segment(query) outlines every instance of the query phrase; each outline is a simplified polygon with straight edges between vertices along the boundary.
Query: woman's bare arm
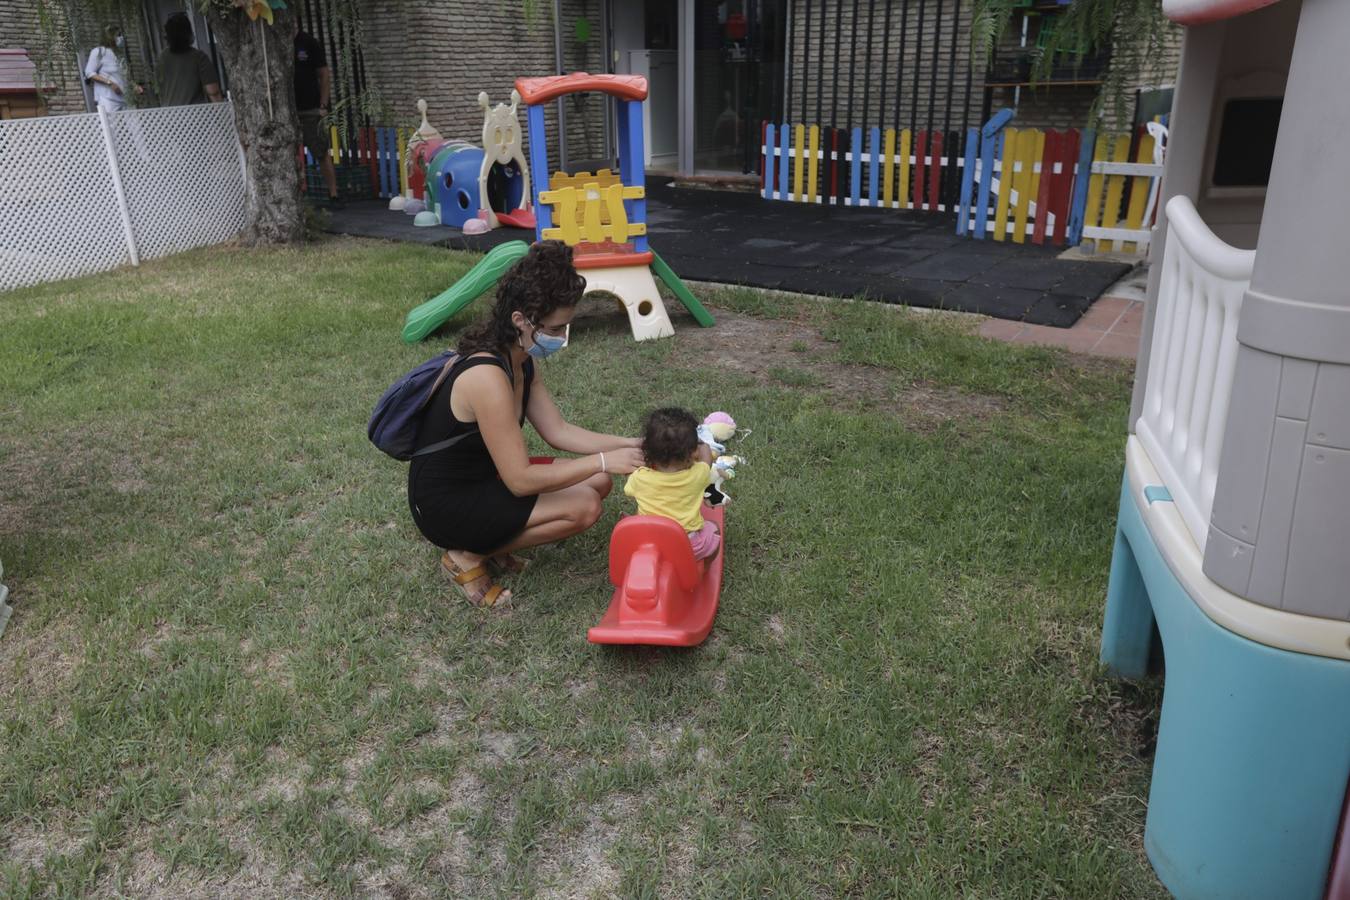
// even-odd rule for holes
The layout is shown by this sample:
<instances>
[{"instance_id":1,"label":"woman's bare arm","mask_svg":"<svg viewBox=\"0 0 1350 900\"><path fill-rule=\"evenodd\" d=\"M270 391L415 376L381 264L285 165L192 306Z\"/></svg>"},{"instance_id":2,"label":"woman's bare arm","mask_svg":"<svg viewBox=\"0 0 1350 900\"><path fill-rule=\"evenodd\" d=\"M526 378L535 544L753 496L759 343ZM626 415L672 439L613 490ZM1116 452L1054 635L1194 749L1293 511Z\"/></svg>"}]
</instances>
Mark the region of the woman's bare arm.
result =
<instances>
[{"instance_id":1,"label":"woman's bare arm","mask_svg":"<svg viewBox=\"0 0 1350 900\"><path fill-rule=\"evenodd\" d=\"M551 447L566 452L587 454L639 447L641 442L639 438L630 438L593 432L567 422L540 378L537 374L531 386L530 401L526 411L527 418L539 434Z\"/></svg>"},{"instance_id":2,"label":"woman's bare arm","mask_svg":"<svg viewBox=\"0 0 1350 900\"><path fill-rule=\"evenodd\" d=\"M523 434L515 416L514 399L510 384L504 373L494 367L481 366L462 372L455 385L455 390L476 421L490 455L505 485L517 497L554 491L576 484L603 470L620 474L631 472L635 467L630 460L618 453L609 456L602 462L599 452L574 459L560 459L549 465L537 465L530 462Z\"/></svg>"}]
</instances>

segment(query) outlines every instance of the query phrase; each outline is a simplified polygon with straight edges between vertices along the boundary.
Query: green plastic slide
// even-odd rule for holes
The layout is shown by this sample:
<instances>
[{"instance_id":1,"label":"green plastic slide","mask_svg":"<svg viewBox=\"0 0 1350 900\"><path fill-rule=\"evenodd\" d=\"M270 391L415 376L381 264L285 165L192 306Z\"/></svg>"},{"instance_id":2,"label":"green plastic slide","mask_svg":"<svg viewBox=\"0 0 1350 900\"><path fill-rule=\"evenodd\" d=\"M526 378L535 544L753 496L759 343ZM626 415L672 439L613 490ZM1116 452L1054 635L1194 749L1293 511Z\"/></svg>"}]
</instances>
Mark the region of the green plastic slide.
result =
<instances>
[{"instance_id":1,"label":"green plastic slide","mask_svg":"<svg viewBox=\"0 0 1350 900\"><path fill-rule=\"evenodd\" d=\"M714 319L705 307L695 298L682 281L657 253L653 250L652 270L657 276L678 298L701 326L706 327L712 327L715 323Z\"/></svg>"},{"instance_id":2,"label":"green plastic slide","mask_svg":"<svg viewBox=\"0 0 1350 900\"><path fill-rule=\"evenodd\" d=\"M414 343L421 340L497 283L505 271L528 252L529 244L521 239L496 246L466 274L445 291L408 312L401 338L408 343Z\"/></svg>"}]
</instances>

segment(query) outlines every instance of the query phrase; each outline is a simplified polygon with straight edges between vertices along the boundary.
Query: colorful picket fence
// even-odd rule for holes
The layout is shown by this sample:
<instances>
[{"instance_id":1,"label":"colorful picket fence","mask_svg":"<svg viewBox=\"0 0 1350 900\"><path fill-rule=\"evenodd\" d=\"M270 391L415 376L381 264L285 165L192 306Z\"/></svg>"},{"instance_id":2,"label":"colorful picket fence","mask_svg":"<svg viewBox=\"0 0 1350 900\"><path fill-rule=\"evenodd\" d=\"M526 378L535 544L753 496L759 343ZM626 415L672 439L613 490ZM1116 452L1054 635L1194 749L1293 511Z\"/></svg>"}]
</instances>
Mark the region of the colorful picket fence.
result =
<instances>
[{"instance_id":1,"label":"colorful picket fence","mask_svg":"<svg viewBox=\"0 0 1350 900\"><path fill-rule=\"evenodd\" d=\"M846 130L769 122L763 125L761 196L771 200L955 213L957 234L974 238L1062 246L1093 240L1101 251L1141 252L1147 247L1162 166L1151 133L1111 138L1089 132L1009 128L1014 113L1004 109L983 126L966 134L871 128Z\"/></svg>"},{"instance_id":2,"label":"colorful picket fence","mask_svg":"<svg viewBox=\"0 0 1350 900\"><path fill-rule=\"evenodd\" d=\"M762 195L768 199L885 208L949 211L957 200L963 140L959 132L869 128L838 129L815 126L765 123L763 127Z\"/></svg>"},{"instance_id":3,"label":"colorful picket fence","mask_svg":"<svg viewBox=\"0 0 1350 900\"><path fill-rule=\"evenodd\" d=\"M355 129L350 135L342 135L335 127L330 129L330 155L338 172L343 195L347 197L387 198L406 192L406 173L403 163L406 145L405 129L386 126L368 126ZM301 149L307 168L317 170L317 161L309 148ZM316 176L311 172L308 180L313 181Z\"/></svg>"}]
</instances>

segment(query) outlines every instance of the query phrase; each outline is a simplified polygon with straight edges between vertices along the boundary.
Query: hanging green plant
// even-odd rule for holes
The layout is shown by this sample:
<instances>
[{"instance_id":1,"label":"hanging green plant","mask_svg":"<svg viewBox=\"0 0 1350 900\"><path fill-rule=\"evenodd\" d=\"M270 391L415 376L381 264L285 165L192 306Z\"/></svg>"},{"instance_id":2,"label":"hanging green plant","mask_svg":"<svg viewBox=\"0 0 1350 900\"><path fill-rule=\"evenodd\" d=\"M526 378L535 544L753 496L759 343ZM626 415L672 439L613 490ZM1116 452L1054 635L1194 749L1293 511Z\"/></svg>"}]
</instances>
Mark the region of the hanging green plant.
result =
<instances>
[{"instance_id":1,"label":"hanging green plant","mask_svg":"<svg viewBox=\"0 0 1350 900\"><path fill-rule=\"evenodd\" d=\"M1033 86L1046 82L1055 66L1100 53L1110 55L1087 125L1098 126L1109 109L1109 123L1118 126L1132 121L1132 91L1150 71L1150 60L1175 37L1175 27L1163 13L1160 0L1075 0L1056 15L1054 27L1032 48L1030 80ZM1026 0L974 0L971 28L974 55L989 60L1006 33L1016 11L1027 6Z\"/></svg>"}]
</instances>

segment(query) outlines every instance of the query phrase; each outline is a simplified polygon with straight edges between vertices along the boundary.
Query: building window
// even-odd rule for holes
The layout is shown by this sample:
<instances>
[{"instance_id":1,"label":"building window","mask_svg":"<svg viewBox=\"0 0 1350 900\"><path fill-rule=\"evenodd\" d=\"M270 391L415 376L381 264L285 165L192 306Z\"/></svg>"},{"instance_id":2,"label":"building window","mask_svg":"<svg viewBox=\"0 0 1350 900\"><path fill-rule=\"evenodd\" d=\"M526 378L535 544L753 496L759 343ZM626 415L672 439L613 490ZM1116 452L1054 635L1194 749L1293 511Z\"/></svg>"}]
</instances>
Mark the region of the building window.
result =
<instances>
[{"instance_id":1,"label":"building window","mask_svg":"<svg viewBox=\"0 0 1350 900\"><path fill-rule=\"evenodd\" d=\"M1227 101L1224 106L1213 170L1212 184L1216 187L1264 187L1268 185L1282 106L1282 97L1268 98L1237 98Z\"/></svg>"}]
</instances>

